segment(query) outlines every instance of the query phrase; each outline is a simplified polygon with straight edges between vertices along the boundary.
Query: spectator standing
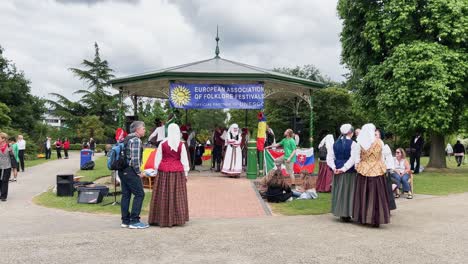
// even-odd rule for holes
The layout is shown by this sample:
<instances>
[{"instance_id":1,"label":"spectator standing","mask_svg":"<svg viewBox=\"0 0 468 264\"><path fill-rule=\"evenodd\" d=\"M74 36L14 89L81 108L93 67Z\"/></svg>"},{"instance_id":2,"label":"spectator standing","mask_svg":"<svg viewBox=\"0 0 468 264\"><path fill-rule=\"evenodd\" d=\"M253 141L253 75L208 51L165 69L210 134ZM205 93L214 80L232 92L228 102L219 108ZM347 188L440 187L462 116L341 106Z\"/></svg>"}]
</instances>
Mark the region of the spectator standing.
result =
<instances>
[{"instance_id":1,"label":"spectator standing","mask_svg":"<svg viewBox=\"0 0 468 264\"><path fill-rule=\"evenodd\" d=\"M411 170L413 170L415 174L418 174L420 170L420 159L424 143L424 140L420 132L416 132L415 136L411 139L410 146L410 162Z\"/></svg>"},{"instance_id":2,"label":"spectator standing","mask_svg":"<svg viewBox=\"0 0 468 264\"><path fill-rule=\"evenodd\" d=\"M51 157L51 138L49 137L47 137L45 142L44 143L45 155L45 159L50 159Z\"/></svg>"},{"instance_id":3,"label":"spectator standing","mask_svg":"<svg viewBox=\"0 0 468 264\"><path fill-rule=\"evenodd\" d=\"M14 178L9 181L15 182L17 181L17 177L19 168L19 154L18 145L14 137L12 137L10 141L10 146L12 150L14 158L15 158L17 167L12 166L12 173L14 177Z\"/></svg>"},{"instance_id":4,"label":"spectator standing","mask_svg":"<svg viewBox=\"0 0 468 264\"><path fill-rule=\"evenodd\" d=\"M25 168L24 162L24 158L26 147L26 141L24 140L22 135L18 135L17 139L18 153L19 162L18 171L19 171L21 167L21 170L23 173Z\"/></svg>"},{"instance_id":5,"label":"spectator standing","mask_svg":"<svg viewBox=\"0 0 468 264\"><path fill-rule=\"evenodd\" d=\"M57 159L62 159L61 151L62 149L62 141L58 138L54 143L54 144L56 148L57 155Z\"/></svg>"},{"instance_id":6,"label":"spectator standing","mask_svg":"<svg viewBox=\"0 0 468 264\"><path fill-rule=\"evenodd\" d=\"M94 157L94 153L96 148L96 143L94 139L92 138L90 138L89 143L89 147L93 154L92 154Z\"/></svg>"},{"instance_id":7,"label":"spectator standing","mask_svg":"<svg viewBox=\"0 0 468 264\"><path fill-rule=\"evenodd\" d=\"M453 148L454 152L454 155L457 162L457 165L458 167L461 166L464 156L465 152L465 148L463 144L461 144L460 140L457 140L457 141Z\"/></svg>"},{"instance_id":8,"label":"spectator standing","mask_svg":"<svg viewBox=\"0 0 468 264\"><path fill-rule=\"evenodd\" d=\"M8 192L9 179L11 174L11 166L12 162L11 161L12 151L7 142L8 136L6 133L0 132L0 199L3 203L7 200Z\"/></svg>"},{"instance_id":9,"label":"spectator standing","mask_svg":"<svg viewBox=\"0 0 468 264\"><path fill-rule=\"evenodd\" d=\"M454 151L450 143L448 143L445 150L449 160L451 160L451 156L453 156Z\"/></svg>"},{"instance_id":10,"label":"spectator standing","mask_svg":"<svg viewBox=\"0 0 468 264\"><path fill-rule=\"evenodd\" d=\"M296 146L294 138L294 133L292 129L287 129L284 133L285 138L282 139L279 143L271 145L273 146L271 147L277 147L282 146L284 150L284 155L276 160L279 163L284 163L286 167L287 172L289 175L291 179L291 185L295 185L295 177L293 169L293 164L295 163L296 159Z\"/></svg>"},{"instance_id":11,"label":"spectator standing","mask_svg":"<svg viewBox=\"0 0 468 264\"><path fill-rule=\"evenodd\" d=\"M63 143L63 147L64 151L65 159L68 159L69 158L68 153L69 148L70 150L70 143L68 138L65 138L64 142Z\"/></svg>"},{"instance_id":12,"label":"spectator standing","mask_svg":"<svg viewBox=\"0 0 468 264\"><path fill-rule=\"evenodd\" d=\"M141 121L134 121L130 126L130 133L124 140L124 145L126 146L125 157L128 163L128 167L117 172L121 181L121 188L122 192L121 203L121 209L122 221L121 226L122 228L141 229L149 227L146 223L140 222L140 214L145 194L144 191L141 178L144 177L140 170L142 159L142 153L143 151L141 139L145 134L145 124ZM129 212L131 196L133 194L133 199L132 210Z\"/></svg>"}]
</instances>

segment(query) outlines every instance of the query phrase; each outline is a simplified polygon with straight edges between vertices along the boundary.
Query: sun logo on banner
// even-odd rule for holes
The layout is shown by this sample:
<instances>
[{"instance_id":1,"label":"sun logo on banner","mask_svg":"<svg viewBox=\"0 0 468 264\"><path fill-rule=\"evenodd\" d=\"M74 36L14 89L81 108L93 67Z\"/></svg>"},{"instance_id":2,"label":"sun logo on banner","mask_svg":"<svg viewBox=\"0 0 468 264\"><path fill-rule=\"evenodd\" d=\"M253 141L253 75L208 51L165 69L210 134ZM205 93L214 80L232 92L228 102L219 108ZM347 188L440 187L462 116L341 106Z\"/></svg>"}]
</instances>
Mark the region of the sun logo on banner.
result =
<instances>
[{"instance_id":1,"label":"sun logo on banner","mask_svg":"<svg viewBox=\"0 0 468 264\"><path fill-rule=\"evenodd\" d=\"M181 85L177 85L171 92L171 100L173 104L177 107L182 107L190 102L191 96L191 92L185 87Z\"/></svg>"}]
</instances>

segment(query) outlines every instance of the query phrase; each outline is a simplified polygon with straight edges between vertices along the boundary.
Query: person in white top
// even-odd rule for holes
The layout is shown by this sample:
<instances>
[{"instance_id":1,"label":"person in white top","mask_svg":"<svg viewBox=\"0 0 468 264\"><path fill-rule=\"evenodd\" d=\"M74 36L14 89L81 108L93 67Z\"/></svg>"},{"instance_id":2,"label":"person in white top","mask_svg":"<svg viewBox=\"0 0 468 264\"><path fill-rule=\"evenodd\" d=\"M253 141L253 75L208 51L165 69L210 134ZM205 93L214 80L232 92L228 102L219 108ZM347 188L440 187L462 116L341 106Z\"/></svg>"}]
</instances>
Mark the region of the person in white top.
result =
<instances>
[{"instance_id":1,"label":"person in white top","mask_svg":"<svg viewBox=\"0 0 468 264\"><path fill-rule=\"evenodd\" d=\"M453 148L450 143L448 143L445 150L449 160L451 160L451 155L452 157L454 152Z\"/></svg>"},{"instance_id":2,"label":"person in white top","mask_svg":"<svg viewBox=\"0 0 468 264\"><path fill-rule=\"evenodd\" d=\"M302 132L300 131L298 131L298 132L294 134L294 138L296 146L299 146L300 140L300 136L298 135Z\"/></svg>"},{"instance_id":3,"label":"person in white top","mask_svg":"<svg viewBox=\"0 0 468 264\"><path fill-rule=\"evenodd\" d=\"M410 185L408 181L410 177L411 172L409 163L406 159L406 153L402 148L398 148L395 153L394 165L395 163L394 169L391 175L392 179L397 185L396 193L395 198L399 198L400 196L399 190L403 185L403 192L408 194L407 195L408 200L413 198Z\"/></svg>"},{"instance_id":4,"label":"person in white top","mask_svg":"<svg viewBox=\"0 0 468 264\"><path fill-rule=\"evenodd\" d=\"M17 142L19 153L18 151L19 161L18 171L19 171L21 167L21 170L23 173L25 168L24 161L24 157L26 146L26 141L24 140L22 135L18 135L17 138Z\"/></svg>"},{"instance_id":5,"label":"person in white top","mask_svg":"<svg viewBox=\"0 0 468 264\"><path fill-rule=\"evenodd\" d=\"M166 138L165 131L165 126L163 122L162 122L158 119L156 119L155 123L157 127L156 128L150 135L148 138L148 142L149 142L155 146L158 147L161 142Z\"/></svg>"}]
</instances>

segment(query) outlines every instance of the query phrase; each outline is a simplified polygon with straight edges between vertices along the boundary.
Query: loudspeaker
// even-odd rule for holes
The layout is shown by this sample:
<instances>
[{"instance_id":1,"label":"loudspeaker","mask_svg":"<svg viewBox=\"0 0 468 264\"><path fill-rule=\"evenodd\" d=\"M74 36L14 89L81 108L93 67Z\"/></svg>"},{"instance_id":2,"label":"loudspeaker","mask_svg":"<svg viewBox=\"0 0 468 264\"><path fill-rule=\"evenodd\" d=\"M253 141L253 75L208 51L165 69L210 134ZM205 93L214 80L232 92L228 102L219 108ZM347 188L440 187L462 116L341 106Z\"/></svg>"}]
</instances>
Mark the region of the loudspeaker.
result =
<instances>
[{"instance_id":1,"label":"loudspeaker","mask_svg":"<svg viewBox=\"0 0 468 264\"><path fill-rule=\"evenodd\" d=\"M73 179L74 175L72 174L68 174L64 175L57 175L57 196L72 196L74 195L75 187L74 189Z\"/></svg>"},{"instance_id":2,"label":"loudspeaker","mask_svg":"<svg viewBox=\"0 0 468 264\"><path fill-rule=\"evenodd\" d=\"M101 194L100 190L95 190L97 189L91 190L87 190L84 188L83 188L79 190L78 194L78 198L77 203L94 204L101 203L103 198L102 194Z\"/></svg>"}]
</instances>

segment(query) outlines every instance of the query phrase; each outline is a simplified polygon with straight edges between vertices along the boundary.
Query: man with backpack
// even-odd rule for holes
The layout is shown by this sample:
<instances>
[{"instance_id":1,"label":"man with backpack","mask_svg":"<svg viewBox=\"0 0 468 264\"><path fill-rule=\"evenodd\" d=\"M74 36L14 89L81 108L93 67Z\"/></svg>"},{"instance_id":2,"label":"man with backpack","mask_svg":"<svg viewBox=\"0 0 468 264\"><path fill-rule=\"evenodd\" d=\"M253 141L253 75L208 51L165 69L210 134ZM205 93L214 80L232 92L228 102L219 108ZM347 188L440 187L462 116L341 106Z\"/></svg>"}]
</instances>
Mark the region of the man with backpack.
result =
<instances>
[{"instance_id":1,"label":"man with backpack","mask_svg":"<svg viewBox=\"0 0 468 264\"><path fill-rule=\"evenodd\" d=\"M123 169L119 169L118 172L121 182L121 188L122 192L121 205L122 223L120 227L134 229L142 229L150 227L146 223L140 222L140 215L143 202L145 195L141 178L144 176L140 170L142 159L142 150L143 152L141 137L145 136L145 124L141 121L134 121L130 126L130 134L124 139L124 151L123 151L127 165ZM131 213L129 211L131 197L132 193L134 195Z\"/></svg>"}]
</instances>

